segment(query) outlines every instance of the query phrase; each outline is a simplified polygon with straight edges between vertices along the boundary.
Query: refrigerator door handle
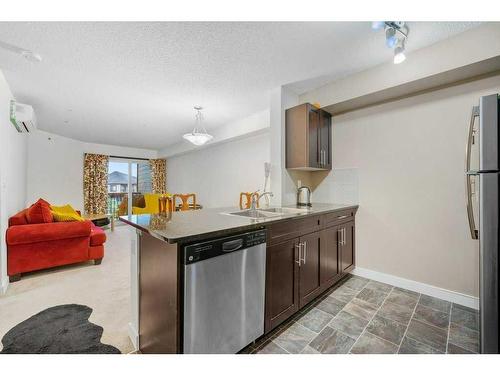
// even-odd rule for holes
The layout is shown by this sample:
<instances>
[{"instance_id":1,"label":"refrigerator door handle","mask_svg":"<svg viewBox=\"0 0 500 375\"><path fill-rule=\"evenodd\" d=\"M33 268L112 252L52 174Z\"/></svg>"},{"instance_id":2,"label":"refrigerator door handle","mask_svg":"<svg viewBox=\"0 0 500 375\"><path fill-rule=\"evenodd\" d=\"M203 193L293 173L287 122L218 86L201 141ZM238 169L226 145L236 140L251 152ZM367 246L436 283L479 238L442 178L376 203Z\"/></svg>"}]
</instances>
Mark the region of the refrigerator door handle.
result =
<instances>
[{"instance_id":1,"label":"refrigerator door handle","mask_svg":"<svg viewBox=\"0 0 500 375\"><path fill-rule=\"evenodd\" d=\"M473 209L472 200L472 191L471 180L473 176L474 175L468 174L466 174L466 189L467 201L466 199L467 210L468 222L471 235L471 238L476 240L479 238L478 235L478 229L476 228Z\"/></svg>"},{"instance_id":2,"label":"refrigerator door handle","mask_svg":"<svg viewBox=\"0 0 500 375\"><path fill-rule=\"evenodd\" d=\"M468 221L470 231L472 239L478 239L478 231L475 224L474 214L472 202L472 186L471 181L473 175L468 172L470 172L471 152L472 146L474 143L475 132L474 127L474 122L477 116L479 117L480 110L478 106L474 106L472 109L468 132L468 135L466 147L465 173L466 185L466 202Z\"/></svg>"},{"instance_id":3,"label":"refrigerator door handle","mask_svg":"<svg viewBox=\"0 0 500 375\"><path fill-rule=\"evenodd\" d=\"M479 106L474 106L472 109L470 121L469 125L465 156L466 156L465 165L465 171L467 174L470 170L471 154L472 145L474 144L475 132L474 127L474 123L475 119L480 116L479 115L480 111Z\"/></svg>"}]
</instances>

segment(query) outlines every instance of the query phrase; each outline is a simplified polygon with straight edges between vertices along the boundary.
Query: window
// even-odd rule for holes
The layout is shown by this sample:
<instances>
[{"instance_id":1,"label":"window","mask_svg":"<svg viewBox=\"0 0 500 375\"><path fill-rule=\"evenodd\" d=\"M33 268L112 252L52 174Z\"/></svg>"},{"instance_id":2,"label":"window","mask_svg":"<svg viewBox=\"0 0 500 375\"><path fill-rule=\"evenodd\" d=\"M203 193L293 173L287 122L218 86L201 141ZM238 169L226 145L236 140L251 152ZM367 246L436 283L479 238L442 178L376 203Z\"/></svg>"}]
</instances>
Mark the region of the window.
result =
<instances>
[{"instance_id":1,"label":"window","mask_svg":"<svg viewBox=\"0 0 500 375\"><path fill-rule=\"evenodd\" d=\"M139 202L144 193L152 191L151 172L150 166L148 160L123 159L115 158L110 158L108 166L108 202L107 213L112 214L116 217L123 215L132 214L132 207Z\"/></svg>"}]
</instances>

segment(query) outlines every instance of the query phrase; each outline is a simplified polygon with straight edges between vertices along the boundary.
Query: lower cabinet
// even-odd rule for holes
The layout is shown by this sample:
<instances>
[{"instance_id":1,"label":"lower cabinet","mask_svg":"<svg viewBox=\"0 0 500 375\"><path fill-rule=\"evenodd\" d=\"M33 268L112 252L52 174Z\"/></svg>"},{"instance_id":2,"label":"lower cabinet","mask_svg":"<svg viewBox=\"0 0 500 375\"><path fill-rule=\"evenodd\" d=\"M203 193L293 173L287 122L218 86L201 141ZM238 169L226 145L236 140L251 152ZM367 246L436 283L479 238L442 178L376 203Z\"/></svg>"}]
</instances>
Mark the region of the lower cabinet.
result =
<instances>
[{"instance_id":1,"label":"lower cabinet","mask_svg":"<svg viewBox=\"0 0 500 375\"><path fill-rule=\"evenodd\" d=\"M340 229L336 226L332 226L321 231L322 236L321 239L321 258L320 262L321 268L320 273L321 279L321 283L323 286L332 285L336 280L340 278L341 272L341 255L339 250L340 242Z\"/></svg>"},{"instance_id":2,"label":"lower cabinet","mask_svg":"<svg viewBox=\"0 0 500 375\"><path fill-rule=\"evenodd\" d=\"M340 252L341 266L341 273L347 273L354 269L355 263L354 231L355 229L353 220L342 225L338 225L339 244Z\"/></svg>"},{"instance_id":3,"label":"lower cabinet","mask_svg":"<svg viewBox=\"0 0 500 375\"><path fill-rule=\"evenodd\" d=\"M320 268L321 236L322 231L318 231L300 237L298 246L299 250L299 308L301 308L317 297L321 292Z\"/></svg>"},{"instance_id":4,"label":"lower cabinet","mask_svg":"<svg viewBox=\"0 0 500 375\"><path fill-rule=\"evenodd\" d=\"M299 289L298 285L299 277L299 252L298 239L293 239L271 246L267 246L266 275L266 293L265 316L265 332L267 333L298 311L299 307Z\"/></svg>"},{"instance_id":5,"label":"lower cabinet","mask_svg":"<svg viewBox=\"0 0 500 375\"><path fill-rule=\"evenodd\" d=\"M299 237L275 244L267 247L266 282L265 333L269 332L316 298L324 291L332 286L353 269L355 264L354 243L354 220L330 226L314 232L305 234Z\"/></svg>"}]
</instances>

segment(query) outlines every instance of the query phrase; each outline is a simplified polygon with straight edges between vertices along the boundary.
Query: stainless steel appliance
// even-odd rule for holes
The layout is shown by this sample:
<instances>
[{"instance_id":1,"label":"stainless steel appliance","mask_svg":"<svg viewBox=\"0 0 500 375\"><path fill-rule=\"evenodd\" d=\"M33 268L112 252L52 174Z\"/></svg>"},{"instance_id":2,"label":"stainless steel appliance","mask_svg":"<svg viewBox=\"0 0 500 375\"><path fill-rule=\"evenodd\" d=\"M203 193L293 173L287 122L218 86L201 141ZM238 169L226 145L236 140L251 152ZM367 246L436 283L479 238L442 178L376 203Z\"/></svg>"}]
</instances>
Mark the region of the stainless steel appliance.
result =
<instances>
[{"instance_id":1,"label":"stainless steel appliance","mask_svg":"<svg viewBox=\"0 0 500 375\"><path fill-rule=\"evenodd\" d=\"M302 206L307 207L311 206L311 192L308 186L302 186L298 188L297 195L297 206Z\"/></svg>"},{"instance_id":2,"label":"stainless steel appliance","mask_svg":"<svg viewBox=\"0 0 500 375\"><path fill-rule=\"evenodd\" d=\"M480 268L480 339L481 353L499 353L499 339L500 333L499 312L499 211L500 197L499 193L500 179L499 134L499 96L495 95L481 97L479 107L473 107L469 128L466 152L466 172L467 212L470 232L473 239L479 240Z\"/></svg>"},{"instance_id":3,"label":"stainless steel appliance","mask_svg":"<svg viewBox=\"0 0 500 375\"><path fill-rule=\"evenodd\" d=\"M236 353L262 335L264 331L265 270L266 260L266 230L261 230L191 245L184 246L184 310L183 353Z\"/></svg>"}]
</instances>

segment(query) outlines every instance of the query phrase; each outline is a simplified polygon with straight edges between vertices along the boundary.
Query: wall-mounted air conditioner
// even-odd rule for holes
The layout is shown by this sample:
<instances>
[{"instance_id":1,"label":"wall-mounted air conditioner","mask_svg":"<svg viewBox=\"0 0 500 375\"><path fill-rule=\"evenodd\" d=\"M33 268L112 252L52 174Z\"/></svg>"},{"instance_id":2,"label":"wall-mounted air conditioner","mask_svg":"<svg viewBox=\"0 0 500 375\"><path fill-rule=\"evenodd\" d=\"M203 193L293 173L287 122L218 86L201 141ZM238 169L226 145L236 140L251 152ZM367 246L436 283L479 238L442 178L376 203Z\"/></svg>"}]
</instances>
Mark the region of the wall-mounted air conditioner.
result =
<instances>
[{"instance_id":1,"label":"wall-mounted air conditioner","mask_svg":"<svg viewBox=\"0 0 500 375\"><path fill-rule=\"evenodd\" d=\"M32 106L20 103L14 100L11 100L10 105L10 121L15 127L17 131L23 133L28 133L33 132L37 129L36 118Z\"/></svg>"}]
</instances>

